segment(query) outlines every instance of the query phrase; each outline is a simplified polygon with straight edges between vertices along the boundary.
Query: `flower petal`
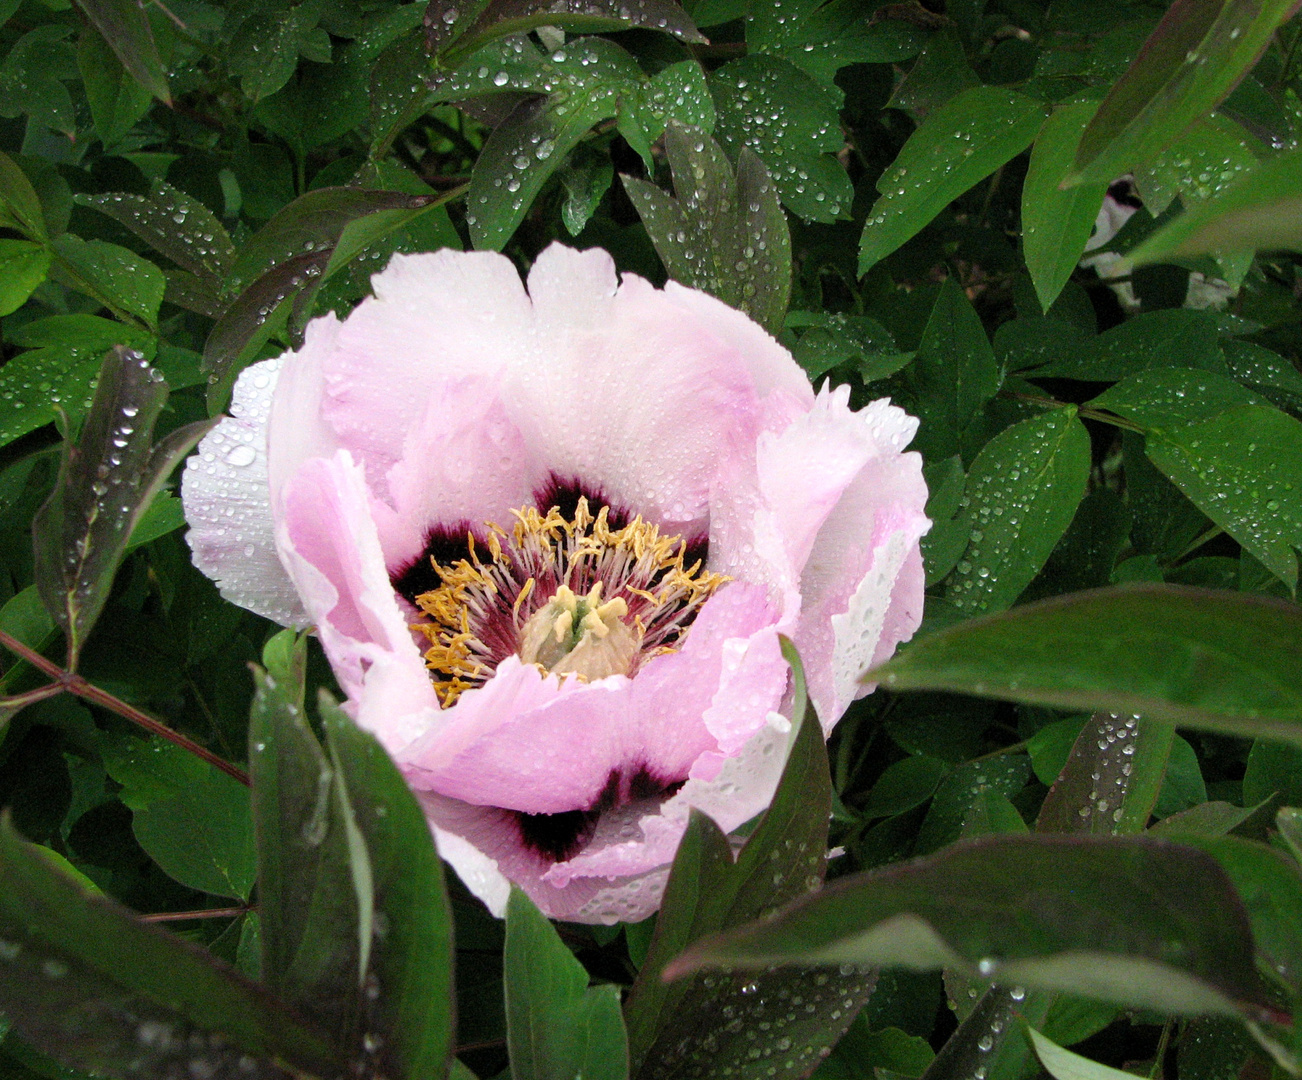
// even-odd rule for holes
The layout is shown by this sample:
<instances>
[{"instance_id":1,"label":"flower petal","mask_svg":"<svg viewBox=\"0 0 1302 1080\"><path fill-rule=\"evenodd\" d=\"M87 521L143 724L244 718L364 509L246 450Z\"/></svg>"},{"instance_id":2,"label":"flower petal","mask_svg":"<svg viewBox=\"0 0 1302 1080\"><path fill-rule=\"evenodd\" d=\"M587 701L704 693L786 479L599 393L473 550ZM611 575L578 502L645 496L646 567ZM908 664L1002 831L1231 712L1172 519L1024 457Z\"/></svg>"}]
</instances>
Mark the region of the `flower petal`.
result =
<instances>
[{"instance_id":1,"label":"flower petal","mask_svg":"<svg viewBox=\"0 0 1302 1080\"><path fill-rule=\"evenodd\" d=\"M222 420L200 443L196 453L186 463L181 489L184 511L190 527L187 537L196 567L215 581L224 598L284 625L302 627L310 621L276 551L268 485L267 426L281 365L281 357L250 366L242 372L234 387L230 416Z\"/></svg>"}]
</instances>

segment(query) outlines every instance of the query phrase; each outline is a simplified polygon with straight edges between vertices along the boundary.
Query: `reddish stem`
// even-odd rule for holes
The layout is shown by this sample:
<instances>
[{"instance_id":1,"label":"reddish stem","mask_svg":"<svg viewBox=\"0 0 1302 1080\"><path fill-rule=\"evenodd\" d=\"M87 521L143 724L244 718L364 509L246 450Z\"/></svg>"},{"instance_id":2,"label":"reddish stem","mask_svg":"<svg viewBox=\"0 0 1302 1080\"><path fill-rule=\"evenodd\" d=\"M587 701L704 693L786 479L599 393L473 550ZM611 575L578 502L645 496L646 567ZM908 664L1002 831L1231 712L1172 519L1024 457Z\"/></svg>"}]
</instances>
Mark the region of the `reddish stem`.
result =
<instances>
[{"instance_id":1,"label":"reddish stem","mask_svg":"<svg viewBox=\"0 0 1302 1080\"><path fill-rule=\"evenodd\" d=\"M229 918L241 916L252 909L246 907L230 907L194 911L168 912L140 915L141 920L148 922L170 922L194 920L213 918Z\"/></svg>"},{"instance_id":2,"label":"reddish stem","mask_svg":"<svg viewBox=\"0 0 1302 1080\"><path fill-rule=\"evenodd\" d=\"M114 712L156 735L195 755L246 786L250 784L248 774L202 746L100 688L93 685L78 674L66 670L28 647L5 632L0 630L0 645L47 675L62 689ZM54 696L52 692L40 696Z\"/></svg>"}]
</instances>

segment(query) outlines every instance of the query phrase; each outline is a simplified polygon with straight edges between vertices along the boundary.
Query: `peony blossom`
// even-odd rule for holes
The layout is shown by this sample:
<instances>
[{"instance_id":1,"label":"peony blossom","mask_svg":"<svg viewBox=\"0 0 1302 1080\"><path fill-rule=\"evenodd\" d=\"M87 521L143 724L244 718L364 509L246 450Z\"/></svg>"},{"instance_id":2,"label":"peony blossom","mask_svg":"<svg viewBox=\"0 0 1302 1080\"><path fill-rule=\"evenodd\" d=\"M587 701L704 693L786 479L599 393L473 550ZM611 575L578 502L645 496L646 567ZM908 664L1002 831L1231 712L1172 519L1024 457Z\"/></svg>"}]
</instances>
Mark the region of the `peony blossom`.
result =
<instances>
[{"instance_id":1,"label":"peony blossom","mask_svg":"<svg viewBox=\"0 0 1302 1080\"><path fill-rule=\"evenodd\" d=\"M803 655L812 699L827 731L866 688L858 678L917 629L924 599L919 537L928 529L920 456L904 452L918 422L884 399L852 412L847 387L815 391L788 352L745 316L697 290L618 274L606 252L552 246L538 257L524 286L508 258L485 252L399 255L373 280L374 294L342 321L329 314L310 323L302 349L245 369L236 385L230 416L206 437L184 472L183 496L195 561L230 600L287 625L315 627L357 723L380 738L423 803L441 854L491 910L500 913L514 881L550 916L584 922L637 921L655 910L692 806L731 832L767 806L781 771L792 725L782 714L791 678L778 639L789 634Z\"/></svg>"}]
</instances>

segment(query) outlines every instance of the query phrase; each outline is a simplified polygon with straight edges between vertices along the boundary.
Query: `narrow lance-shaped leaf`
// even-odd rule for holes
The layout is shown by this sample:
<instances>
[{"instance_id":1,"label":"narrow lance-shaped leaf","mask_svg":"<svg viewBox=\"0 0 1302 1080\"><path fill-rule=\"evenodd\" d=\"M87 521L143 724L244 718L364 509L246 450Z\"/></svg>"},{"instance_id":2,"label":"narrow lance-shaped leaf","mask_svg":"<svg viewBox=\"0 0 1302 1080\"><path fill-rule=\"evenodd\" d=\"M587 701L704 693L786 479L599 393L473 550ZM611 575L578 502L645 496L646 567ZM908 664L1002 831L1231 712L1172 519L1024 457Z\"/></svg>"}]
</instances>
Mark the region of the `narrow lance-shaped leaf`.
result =
<instances>
[{"instance_id":1,"label":"narrow lance-shaped leaf","mask_svg":"<svg viewBox=\"0 0 1302 1080\"><path fill-rule=\"evenodd\" d=\"M891 688L943 690L1066 708L1131 713L1232 735L1281 739L1302 746L1302 613L1297 606L1263 597L1170 585L1137 584L1069 595L1025 605L1008 612L964 623L925 637L864 677Z\"/></svg>"},{"instance_id":2,"label":"narrow lance-shaped leaf","mask_svg":"<svg viewBox=\"0 0 1302 1080\"><path fill-rule=\"evenodd\" d=\"M620 1009L618 987L609 984L589 988L587 972L564 944L553 927L525 894L513 887L506 910L505 981L507 1036L512 1080L567 1080L578 1076L590 1080L625 1080L628 1076L628 1045Z\"/></svg>"},{"instance_id":3,"label":"narrow lance-shaped leaf","mask_svg":"<svg viewBox=\"0 0 1302 1080\"><path fill-rule=\"evenodd\" d=\"M328 1078L343 1071L325 1036L267 992L203 950L142 921L112 901L87 892L39 849L21 840L6 817L0 821L0 873L6 885L0 892L0 1006L23 1039L71 1067L130 1080L143 1074L162 1076L220 1075L279 1078L291 1075Z\"/></svg>"},{"instance_id":4,"label":"narrow lance-shaped leaf","mask_svg":"<svg viewBox=\"0 0 1302 1080\"><path fill-rule=\"evenodd\" d=\"M1192 848L1143 837L1063 837L1044 835L999 835L961 842L930 857L840 879L815 896L796 902L771 919L700 941L671 964L667 976L678 977L712 966L758 968L771 964L885 964L924 970L950 966L1008 986L1074 992L1127 1007L1152 1008L1178 1015L1204 1014L1269 1016L1273 1007L1252 963L1252 939L1247 916L1234 888L1215 860Z\"/></svg>"},{"instance_id":5,"label":"narrow lance-shaped leaf","mask_svg":"<svg viewBox=\"0 0 1302 1080\"><path fill-rule=\"evenodd\" d=\"M694 814L677 854L647 955L625 1005L634 1075L642 1080L670 1080L729 1070L741 1080L762 1080L772 1067L790 1078L808 1075L852 1022L875 985L875 976L853 967L837 972L793 969L759 974L709 974L676 984L665 984L661 973L684 947L704 934L766 915L783 902L818 887L824 873L831 790L823 733L807 704L803 676L794 649L785 642L784 653L793 666L793 744L774 799L734 863L730 843L707 816ZM799 1011L788 1004L801 999ZM770 731L776 742L782 732Z\"/></svg>"},{"instance_id":6,"label":"narrow lance-shaped leaf","mask_svg":"<svg viewBox=\"0 0 1302 1080\"><path fill-rule=\"evenodd\" d=\"M75 667L84 641L98 618L135 524L172 471L212 424L196 423L177 429L156 447L151 444L154 425L168 394L165 381L138 353L120 346L105 355L92 408L76 445L67 445L58 483L33 523L36 582L44 603L67 637L69 667Z\"/></svg>"},{"instance_id":7,"label":"narrow lance-shaped leaf","mask_svg":"<svg viewBox=\"0 0 1302 1080\"><path fill-rule=\"evenodd\" d=\"M1124 75L1113 86L1084 133L1076 154L1075 180L1106 183L1165 149L1193 122L1216 107L1256 61L1275 31L1298 8L1298 0L1175 0Z\"/></svg>"}]
</instances>

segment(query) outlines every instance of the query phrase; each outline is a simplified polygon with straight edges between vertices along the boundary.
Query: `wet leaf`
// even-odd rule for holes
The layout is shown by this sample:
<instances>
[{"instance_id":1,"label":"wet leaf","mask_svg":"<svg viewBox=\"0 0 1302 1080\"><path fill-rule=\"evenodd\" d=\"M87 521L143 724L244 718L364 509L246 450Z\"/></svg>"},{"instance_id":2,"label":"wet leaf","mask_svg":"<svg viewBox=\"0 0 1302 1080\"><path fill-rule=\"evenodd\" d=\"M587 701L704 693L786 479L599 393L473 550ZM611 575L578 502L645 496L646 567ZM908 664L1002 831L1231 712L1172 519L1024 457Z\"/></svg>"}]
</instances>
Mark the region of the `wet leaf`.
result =
<instances>
[{"instance_id":1,"label":"wet leaf","mask_svg":"<svg viewBox=\"0 0 1302 1080\"><path fill-rule=\"evenodd\" d=\"M99 240L87 241L71 234L65 234L51 243L55 258L51 268L51 277L88 296L109 309L116 317L155 329L166 281L158 267L125 248Z\"/></svg>"},{"instance_id":2,"label":"wet leaf","mask_svg":"<svg viewBox=\"0 0 1302 1080\"><path fill-rule=\"evenodd\" d=\"M1219 344L1215 315L1206 311L1174 309L1142 313L1099 335L1085 339L1048 363L1035 369L1034 377L1062 377L1090 381L1116 381L1138 372L1161 367L1184 367L1225 373L1225 360Z\"/></svg>"},{"instance_id":3,"label":"wet leaf","mask_svg":"<svg viewBox=\"0 0 1302 1080\"><path fill-rule=\"evenodd\" d=\"M1219 256L1258 249L1302 249L1302 151L1295 151L1267 160L1216 195L1192 207L1157 231L1129 254L1130 262L1136 266L1207 253Z\"/></svg>"},{"instance_id":4,"label":"wet leaf","mask_svg":"<svg viewBox=\"0 0 1302 1080\"><path fill-rule=\"evenodd\" d=\"M22 240L0 239L0 317L11 314L24 304L35 289L45 278L50 265L50 252L42 245Z\"/></svg>"},{"instance_id":5,"label":"wet leaf","mask_svg":"<svg viewBox=\"0 0 1302 1080\"><path fill-rule=\"evenodd\" d=\"M1001 87L979 85L961 93L932 112L912 134L896 158L876 184L881 195L869 213L861 241L859 267L861 275L918 233L955 199L1025 149L1036 136L1044 120L1045 108L1033 99Z\"/></svg>"},{"instance_id":6,"label":"wet leaf","mask_svg":"<svg viewBox=\"0 0 1302 1080\"><path fill-rule=\"evenodd\" d=\"M342 1067L323 1036L255 983L250 982L207 952L143 922L111 900L91 894L42 855L43 850L20 840L7 817L0 824L0 872L7 885L0 895L0 1005L24 1040L72 1067L129 1080L147 1070L152 1075L243 1075L255 1080L296 1075L334 1076Z\"/></svg>"},{"instance_id":7,"label":"wet leaf","mask_svg":"<svg viewBox=\"0 0 1302 1080\"><path fill-rule=\"evenodd\" d=\"M1121 380L1088 404L1092 407L1107 409L1150 430L1162 430L1169 426L1211 418L1235 406L1251 404L1266 405L1264 401L1234 380L1208 372L1185 368L1158 368L1138 373Z\"/></svg>"},{"instance_id":8,"label":"wet leaf","mask_svg":"<svg viewBox=\"0 0 1302 1080\"><path fill-rule=\"evenodd\" d=\"M824 4L817 0L787 0L783 3L751 5L747 20L746 39L748 48L782 58L825 84L834 85L834 77L840 68L856 63L897 63L918 54L928 36L926 31L905 21L888 18L864 18L864 8L853 0L837 0Z\"/></svg>"},{"instance_id":9,"label":"wet leaf","mask_svg":"<svg viewBox=\"0 0 1302 1080\"><path fill-rule=\"evenodd\" d=\"M1075 180L1107 183L1164 150L1194 121L1206 115L1220 103L1255 62L1277 28L1297 8L1296 0L1175 0L1124 75L1113 85L1082 137L1075 161Z\"/></svg>"},{"instance_id":10,"label":"wet leaf","mask_svg":"<svg viewBox=\"0 0 1302 1080\"><path fill-rule=\"evenodd\" d=\"M784 205L805 220L829 223L848 216L853 193L848 174L834 155L845 146L838 115L840 92L818 83L789 62L762 54L731 61L708 76L717 112L715 135L730 157L738 160L743 147L752 150L766 166Z\"/></svg>"},{"instance_id":11,"label":"wet leaf","mask_svg":"<svg viewBox=\"0 0 1302 1080\"><path fill-rule=\"evenodd\" d=\"M665 149L671 165L677 198L672 198L648 182L625 176L621 178L670 277L683 284L703 290L744 311L773 334L777 332L785 316L791 281L790 237L774 186L758 157L743 149L736 178L719 146L702 131L673 124L665 135Z\"/></svg>"},{"instance_id":12,"label":"wet leaf","mask_svg":"<svg viewBox=\"0 0 1302 1080\"><path fill-rule=\"evenodd\" d=\"M144 5L137 0L76 0L76 5L116 54L122 65L145 89L165 104L171 104L166 65L160 56Z\"/></svg>"},{"instance_id":13,"label":"wet leaf","mask_svg":"<svg viewBox=\"0 0 1302 1080\"><path fill-rule=\"evenodd\" d=\"M133 528L173 469L212 425L204 422L178 428L157 446L152 445L153 426L167 398L167 385L140 354L119 346L106 355L100 370L94 400L77 444L67 446L57 485L33 522L36 580L43 602L68 638L68 668L75 667L82 647L104 605Z\"/></svg>"},{"instance_id":14,"label":"wet leaf","mask_svg":"<svg viewBox=\"0 0 1302 1080\"><path fill-rule=\"evenodd\" d=\"M1071 406L1017 423L992 439L976 458L968 474L961 514L971 523L970 540L946 592L946 598L962 611L974 613L1000 610L1012 604L1040 570L1071 522L1085 490L1090 464L1089 436Z\"/></svg>"},{"instance_id":15,"label":"wet leaf","mask_svg":"<svg viewBox=\"0 0 1302 1080\"><path fill-rule=\"evenodd\" d=\"M588 988L588 974L560 938L552 925L522 892L513 887L506 910L505 985L509 1053L513 1080L566 1080L577 1076L597 1080L625 1080L628 1076L628 1048L617 987L609 984Z\"/></svg>"},{"instance_id":16,"label":"wet leaf","mask_svg":"<svg viewBox=\"0 0 1302 1080\"><path fill-rule=\"evenodd\" d=\"M1035 140L1022 193L1022 221L1023 253L1042 311L1048 311L1077 266L1093 230L1106 189L1106 183L1083 184L1063 191L1059 186L1071 169L1077 144L1096 107L1093 102L1078 102L1058 108L1048 117Z\"/></svg>"},{"instance_id":17,"label":"wet leaf","mask_svg":"<svg viewBox=\"0 0 1302 1080\"><path fill-rule=\"evenodd\" d=\"M1214 859L1192 848L1143 837L1112 838L999 835L961 842L927 858L841 878L818 894L792 904L770 920L705 939L690 947L667 970L672 979L718 964L751 969L772 964L846 963L897 965L919 970L952 967L1007 986L1081 993L1125 1007L1153 1008L1178 1015L1263 1015L1270 1002L1252 964L1252 941L1247 915L1231 883Z\"/></svg>"},{"instance_id":18,"label":"wet leaf","mask_svg":"<svg viewBox=\"0 0 1302 1080\"><path fill-rule=\"evenodd\" d=\"M1136 584L1064 596L1026 605L1005 613L968 622L929 635L864 677L894 689L936 689L1066 708L1134 713L1204 730L1280 739L1302 746L1302 616L1295 605L1256 596L1168 585Z\"/></svg>"},{"instance_id":19,"label":"wet leaf","mask_svg":"<svg viewBox=\"0 0 1302 1080\"><path fill-rule=\"evenodd\" d=\"M1178 195L1187 209L1221 193L1236 179L1256 167L1258 160L1251 147L1255 141L1241 125L1225 116L1213 114L1196 122L1169 148L1136 170L1135 183L1147 210L1155 216L1163 214Z\"/></svg>"},{"instance_id":20,"label":"wet leaf","mask_svg":"<svg viewBox=\"0 0 1302 1080\"><path fill-rule=\"evenodd\" d=\"M687 60L670 66L659 72L648 82L634 89L622 98L619 105L618 129L632 148L641 155L650 176L654 171L650 145L659 139L671 122L700 132L708 137L715 126L715 109L704 74L698 62Z\"/></svg>"}]
</instances>

